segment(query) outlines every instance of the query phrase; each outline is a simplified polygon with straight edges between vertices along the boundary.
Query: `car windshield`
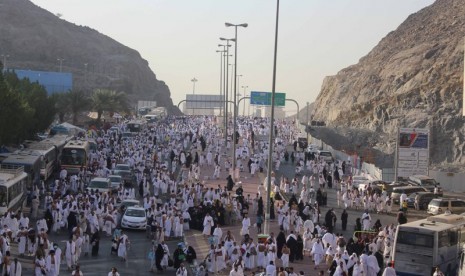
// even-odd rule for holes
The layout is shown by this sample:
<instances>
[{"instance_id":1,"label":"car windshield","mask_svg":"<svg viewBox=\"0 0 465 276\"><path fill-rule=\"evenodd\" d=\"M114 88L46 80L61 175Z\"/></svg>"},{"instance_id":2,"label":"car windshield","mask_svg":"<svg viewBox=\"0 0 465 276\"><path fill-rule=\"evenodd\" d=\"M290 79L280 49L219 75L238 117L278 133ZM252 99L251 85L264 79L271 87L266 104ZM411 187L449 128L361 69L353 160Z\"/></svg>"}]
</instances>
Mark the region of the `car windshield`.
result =
<instances>
[{"instance_id":1,"label":"car windshield","mask_svg":"<svg viewBox=\"0 0 465 276\"><path fill-rule=\"evenodd\" d=\"M110 176L109 178L111 182L121 182L121 177L119 176Z\"/></svg>"},{"instance_id":2,"label":"car windshield","mask_svg":"<svg viewBox=\"0 0 465 276\"><path fill-rule=\"evenodd\" d=\"M126 216L137 217L145 217L145 212L144 210L134 209L128 209L125 213Z\"/></svg>"},{"instance_id":3,"label":"car windshield","mask_svg":"<svg viewBox=\"0 0 465 276\"><path fill-rule=\"evenodd\" d=\"M115 170L124 170L129 171L130 169L128 165L124 164L119 164L115 166Z\"/></svg>"},{"instance_id":4,"label":"car windshield","mask_svg":"<svg viewBox=\"0 0 465 276\"><path fill-rule=\"evenodd\" d=\"M108 188L108 182L104 181L91 181L90 186L89 184L89 188Z\"/></svg>"},{"instance_id":5,"label":"car windshield","mask_svg":"<svg viewBox=\"0 0 465 276\"><path fill-rule=\"evenodd\" d=\"M439 184L433 179L424 179L426 180L422 180L423 185L433 186Z\"/></svg>"},{"instance_id":6,"label":"car windshield","mask_svg":"<svg viewBox=\"0 0 465 276\"><path fill-rule=\"evenodd\" d=\"M320 156L332 156L330 152L320 152Z\"/></svg>"}]
</instances>

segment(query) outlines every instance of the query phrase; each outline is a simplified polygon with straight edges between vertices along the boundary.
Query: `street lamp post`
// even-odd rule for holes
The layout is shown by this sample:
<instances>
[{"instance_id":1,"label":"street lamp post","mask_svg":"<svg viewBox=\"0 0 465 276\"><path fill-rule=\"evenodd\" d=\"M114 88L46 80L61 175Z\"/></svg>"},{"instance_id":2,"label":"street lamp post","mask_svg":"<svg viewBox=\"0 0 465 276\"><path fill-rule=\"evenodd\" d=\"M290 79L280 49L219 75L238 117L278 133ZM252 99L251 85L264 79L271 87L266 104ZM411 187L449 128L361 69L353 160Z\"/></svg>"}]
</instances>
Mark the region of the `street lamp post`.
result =
<instances>
[{"instance_id":1,"label":"street lamp post","mask_svg":"<svg viewBox=\"0 0 465 276\"><path fill-rule=\"evenodd\" d=\"M306 122L306 132L307 142L308 144L309 136L309 102L305 103L307 104L306 117L307 117L306 120L307 124Z\"/></svg>"},{"instance_id":2,"label":"street lamp post","mask_svg":"<svg viewBox=\"0 0 465 276\"><path fill-rule=\"evenodd\" d=\"M1 54L3 55L0 55L2 57L2 61L3 69L5 72L7 69L7 60L10 56L6 54Z\"/></svg>"},{"instance_id":3,"label":"street lamp post","mask_svg":"<svg viewBox=\"0 0 465 276\"><path fill-rule=\"evenodd\" d=\"M271 108L270 129L268 151L269 149L268 156L267 185L266 201L265 222L264 229L265 233L269 234L270 222L270 210L271 204L270 197L271 187L272 163L273 143L274 121L274 116L276 85L276 69L277 57L278 35L279 9L279 0L277 0L276 21L275 32L274 53L273 74L272 87Z\"/></svg>"},{"instance_id":4,"label":"street lamp post","mask_svg":"<svg viewBox=\"0 0 465 276\"><path fill-rule=\"evenodd\" d=\"M235 42L235 39L233 38L229 39L223 38L221 36L220 40L225 41L226 41L226 52L227 50L226 57L226 61L225 66L226 70L225 85L225 97L226 99L225 104L226 102L225 109L225 121L226 119L225 126L225 146L227 143L228 121L228 103L227 105L228 99L228 85L229 69L229 65L228 67L229 61L229 49L230 45L229 42L231 41Z\"/></svg>"},{"instance_id":5,"label":"street lamp post","mask_svg":"<svg viewBox=\"0 0 465 276\"><path fill-rule=\"evenodd\" d=\"M248 95L246 95L246 89L249 87L247 86L242 86L242 87L244 91L243 93L244 97L248 97ZM244 100L243 107L243 116L245 116L245 102ZM250 105L249 106L250 108Z\"/></svg>"},{"instance_id":6,"label":"street lamp post","mask_svg":"<svg viewBox=\"0 0 465 276\"><path fill-rule=\"evenodd\" d=\"M59 72L62 72L62 68L63 62L65 59L61 58L57 58L57 62L58 60L60 64L59 67Z\"/></svg>"},{"instance_id":7,"label":"street lamp post","mask_svg":"<svg viewBox=\"0 0 465 276\"><path fill-rule=\"evenodd\" d=\"M238 24L234 24L226 22L225 25L227 27L234 27L235 29L235 36L234 40L235 44L235 52L234 56L235 60L234 65L235 63L234 74L235 77L234 82L234 96L233 103L234 101L233 133L233 138L232 136L233 144L233 172L235 172L236 166L236 139L237 109L237 78L236 80L237 72L237 51L238 47L237 32L237 27L245 27L243 28L249 27L247 23Z\"/></svg>"},{"instance_id":8,"label":"street lamp post","mask_svg":"<svg viewBox=\"0 0 465 276\"><path fill-rule=\"evenodd\" d=\"M220 90L219 88L220 95L220 99L221 97L224 101L223 88L223 56L226 51L224 50L218 50L215 52L220 53ZM220 116L224 116L223 111L224 113L223 106L224 105L221 105L220 108ZM222 46L224 45L220 45L218 46Z\"/></svg>"},{"instance_id":9,"label":"street lamp post","mask_svg":"<svg viewBox=\"0 0 465 276\"><path fill-rule=\"evenodd\" d=\"M193 95L195 95L195 85L198 80L194 77L195 78L191 79L191 81L193 84ZM194 106L192 110L193 114L191 115L195 115L195 108Z\"/></svg>"}]
</instances>

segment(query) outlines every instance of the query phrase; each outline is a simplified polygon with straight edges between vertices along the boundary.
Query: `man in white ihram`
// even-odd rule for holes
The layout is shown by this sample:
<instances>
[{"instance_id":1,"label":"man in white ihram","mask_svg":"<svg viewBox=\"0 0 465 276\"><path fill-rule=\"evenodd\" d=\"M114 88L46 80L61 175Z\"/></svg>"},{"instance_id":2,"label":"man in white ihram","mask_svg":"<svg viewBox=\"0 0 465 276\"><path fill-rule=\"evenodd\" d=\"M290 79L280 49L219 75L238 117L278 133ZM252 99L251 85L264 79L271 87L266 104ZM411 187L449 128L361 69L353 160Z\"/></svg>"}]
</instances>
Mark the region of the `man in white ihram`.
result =
<instances>
[{"instance_id":1,"label":"man in white ihram","mask_svg":"<svg viewBox=\"0 0 465 276\"><path fill-rule=\"evenodd\" d=\"M365 213L362 215L361 220L362 218L363 231L368 231L370 228L371 221L371 217L369 213L368 214L368 210L365 210Z\"/></svg>"},{"instance_id":2,"label":"man in white ihram","mask_svg":"<svg viewBox=\"0 0 465 276\"><path fill-rule=\"evenodd\" d=\"M203 232L202 232L204 236L210 236L211 232L211 228L213 225L213 220L211 216L207 213L204 219L203 224Z\"/></svg>"},{"instance_id":3,"label":"man in white ihram","mask_svg":"<svg viewBox=\"0 0 465 276\"><path fill-rule=\"evenodd\" d=\"M244 217L242 221L242 230L241 228L242 234L243 236L249 234L249 229L251 225L250 218L247 217L247 214L244 214Z\"/></svg>"},{"instance_id":4,"label":"man in white ihram","mask_svg":"<svg viewBox=\"0 0 465 276\"><path fill-rule=\"evenodd\" d=\"M219 226L218 224L217 226L214 230L213 235L215 238L215 246L217 246L220 241L221 243L221 239L223 235L223 231L222 230Z\"/></svg>"}]
</instances>

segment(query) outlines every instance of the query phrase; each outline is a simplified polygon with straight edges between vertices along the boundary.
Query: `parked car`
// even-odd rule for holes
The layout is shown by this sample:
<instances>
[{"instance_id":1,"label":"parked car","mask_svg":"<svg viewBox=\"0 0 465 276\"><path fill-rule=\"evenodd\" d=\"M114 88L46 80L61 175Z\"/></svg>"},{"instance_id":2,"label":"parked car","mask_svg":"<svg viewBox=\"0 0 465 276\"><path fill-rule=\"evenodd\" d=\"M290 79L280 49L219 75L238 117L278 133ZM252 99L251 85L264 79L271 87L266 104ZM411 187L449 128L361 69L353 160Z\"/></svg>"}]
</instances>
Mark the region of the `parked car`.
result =
<instances>
[{"instance_id":1,"label":"parked car","mask_svg":"<svg viewBox=\"0 0 465 276\"><path fill-rule=\"evenodd\" d=\"M458 214L465 212L465 201L460 199L448 198L435 198L429 203L427 213L435 215L443 213L448 209L449 209L451 213Z\"/></svg>"},{"instance_id":2,"label":"parked car","mask_svg":"<svg viewBox=\"0 0 465 276\"><path fill-rule=\"evenodd\" d=\"M144 208L136 206L132 206L134 207L128 207L124 213L124 214L121 221L121 227L124 228L129 229L133 229L146 230L147 221L146 214Z\"/></svg>"},{"instance_id":3,"label":"parked car","mask_svg":"<svg viewBox=\"0 0 465 276\"><path fill-rule=\"evenodd\" d=\"M416 193L413 193L408 196L407 200L407 204L409 208L413 208L415 207L414 202L415 204L415 198L418 194L419 198L419 206L420 210L427 210L428 208L428 206L432 199L436 198L436 194L435 196L434 193L428 192L420 192Z\"/></svg>"},{"instance_id":4,"label":"parked car","mask_svg":"<svg viewBox=\"0 0 465 276\"><path fill-rule=\"evenodd\" d=\"M427 188L430 192L434 192L434 189L437 188L437 193L438 197L443 195L443 191L441 187L440 188L440 183L435 180L435 179L425 175L413 175L407 178L407 180L409 184L420 186Z\"/></svg>"},{"instance_id":5,"label":"parked car","mask_svg":"<svg viewBox=\"0 0 465 276\"><path fill-rule=\"evenodd\" d=\"M421 192L427 192L429 191L425 188L420 186L402 186L398 187L395 187L392 192L391 194L391 198L392 198L394 203L398 204L400 200L399 200L402 193L405 192L406 195L408 196L414 193Z\"/></svg>"}]
</instances>

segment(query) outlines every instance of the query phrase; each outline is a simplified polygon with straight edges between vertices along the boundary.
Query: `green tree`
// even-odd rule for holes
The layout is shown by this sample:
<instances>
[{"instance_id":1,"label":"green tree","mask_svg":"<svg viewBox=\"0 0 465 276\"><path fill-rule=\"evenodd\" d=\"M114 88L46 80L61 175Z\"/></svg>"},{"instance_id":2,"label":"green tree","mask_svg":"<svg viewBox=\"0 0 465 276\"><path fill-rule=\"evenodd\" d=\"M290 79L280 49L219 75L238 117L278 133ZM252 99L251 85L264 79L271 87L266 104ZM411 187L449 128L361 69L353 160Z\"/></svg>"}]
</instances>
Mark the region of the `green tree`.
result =
<instances>
[{"instance_id":1,"label":"green tree","mask_svg":"<svg viewBox=\"0 0 465 276\"><path fill-rule=\"evenodd\" d=\"M58 116L59 122L63 124L65 115L69 113L68 94L71 92L66 92L68 93L55 93L51 95L51 97L53 101L55 110Z\"/></svg>"},{"instance_id":2,"label":"green tree","mask_svg":"<svg viewBox=\"0 0 465 276\"><path fill-rule=\"evenodd\" d=\"M28 123L33 119L33 111L19 93L16 93L7 83L5 79L0 66L0 144L20 143L29 133L27 127Z\"/></svg>"},{"instance_id":3,"label":"green tree","mask_svg":"<svg viewBox=\"0 0 465 276\"><path fill-rule=\"evenodd\" d=\"M73 124L77 124L77 119L80 112L87 111L91 109L91 103L92 103L88 96L82 91L78 90L73 90L69 92L66 95L67 100L64 103L68 105L68 108L72 115L72 120Z\"/></svg>"},{"instance_id":4,"label":"green tree","mask_svg":"<svg viewBox=\"0 0 465 276\"><path fill-rule=\"evenodd\" d=\"M26 130L24 138L32 138L35 134L35 133L43 131L49 127L53 120L56 112L53 99L47 95L47 92L44 87L37 82L32 83L27 79L19 79L14 72L5 74L5 80L11 92L16 93L20 96L24 104L29 108L28 112L32 112L32 119L25 121L23 126Z\"/></svg>"}]
</instances>

